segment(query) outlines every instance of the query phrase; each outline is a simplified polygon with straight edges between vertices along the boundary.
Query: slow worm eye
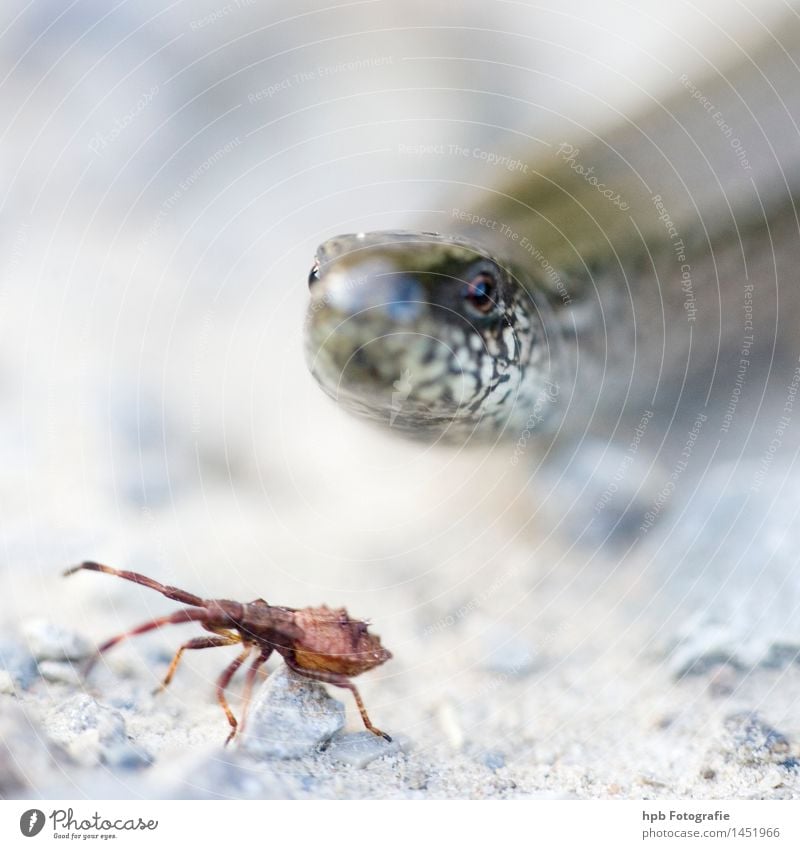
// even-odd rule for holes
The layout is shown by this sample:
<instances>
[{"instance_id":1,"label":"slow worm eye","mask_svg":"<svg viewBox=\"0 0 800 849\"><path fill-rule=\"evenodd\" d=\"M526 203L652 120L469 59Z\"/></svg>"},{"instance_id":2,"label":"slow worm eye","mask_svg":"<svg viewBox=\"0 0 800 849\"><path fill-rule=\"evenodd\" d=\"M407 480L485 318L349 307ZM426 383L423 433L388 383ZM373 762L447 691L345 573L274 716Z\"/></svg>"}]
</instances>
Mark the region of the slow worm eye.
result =
<instances>
[{"instance_id":1,"label":"slow worm eye","mask_svg":"<svg viewBox=\"0 0 800 849\"><path fill-rule=\"evenodd\" d=\"M470 281L465 290L465 299L472 309L483 315L490 313L496 305L496 291L497 287L495 279L489 272L480 272Z\"/></svg>"}]
</instances>

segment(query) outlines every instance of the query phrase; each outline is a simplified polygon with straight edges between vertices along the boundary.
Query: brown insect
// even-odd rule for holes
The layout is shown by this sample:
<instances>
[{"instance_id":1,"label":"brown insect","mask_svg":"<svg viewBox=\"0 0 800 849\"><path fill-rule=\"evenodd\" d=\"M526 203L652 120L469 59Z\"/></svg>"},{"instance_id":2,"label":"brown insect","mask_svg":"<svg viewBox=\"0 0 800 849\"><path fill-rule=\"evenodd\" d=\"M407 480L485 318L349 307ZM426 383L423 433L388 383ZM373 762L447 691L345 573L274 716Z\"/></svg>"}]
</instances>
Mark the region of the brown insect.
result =
<instances>
[{"instance_id":1,"label":"brown insect","mask_svg":"<svg viewBox=\"0 0 800 849\"><path fill-rule=\"evenodd\" d=\"M81 570L101 572L119 577L150 588L171 599L191 606L142 624L103 643L84 669L87 675L100 655L126 638L168 625L197 621L216 636L194 638L184 643L177 651L157 692L170 684L184 651L241 644L244 649L221 674L217 683L217 696L231 727L226 744L236 735L238 724L226 700L225 691L235 674L253 651L258 651L246 674L241 729L244 725L254 683L259 669L276 650L289 668L305 678L349 689L353 694L365 727L373 733L391 742L391 737L372 725L358 690L349 679L382 664L393 656L382 646L379 637L369 633L367 623L350 618L345 608L331 609L325 606L296 609L271 605L262 599L244 603L220 599L203 599L183 590L165 585L138 573L114 569L94 562L84 562L64 572L66 576Z\"/></svg>"}]
</instances>

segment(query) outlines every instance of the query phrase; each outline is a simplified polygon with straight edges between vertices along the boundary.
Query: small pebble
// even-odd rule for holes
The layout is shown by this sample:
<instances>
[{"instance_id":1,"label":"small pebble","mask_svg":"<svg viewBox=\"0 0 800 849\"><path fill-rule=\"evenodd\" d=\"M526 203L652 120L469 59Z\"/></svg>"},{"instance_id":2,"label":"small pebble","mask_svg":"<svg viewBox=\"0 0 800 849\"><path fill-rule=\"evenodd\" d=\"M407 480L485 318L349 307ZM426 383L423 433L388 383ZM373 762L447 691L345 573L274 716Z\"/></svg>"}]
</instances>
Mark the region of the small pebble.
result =
<instances>
[{"instance_id":1,"label":"small pebble","mask_svg":"<svg viewBox=\"0 0 800 849\"><path fill-rule=\"evenodd\" d=\"M405 776L405 783L409 790L414 791L425 791L428 787L430 776L428 770L422 767L415 767L408 771Z\"/></svg>"},{"instance_id":2,"label":"small pebble","mask_svg":"<svg viewBox=\"0 0 800 849\"><path fill-rule=\"evenodd\" d=\"M75 666L68 662L63 662L43 660L38 665L38 669L40 674L43 679L52 683L60 683L69 685L73 687L81 687L83 682L79 670Z\"/></svg>"},{"instance_id":3,"label":"small pebble","mask_svg":"<svg viewBox=\"0 0 800 849\"><path fill-rule=\"evenodd\" d=\"M652 776L646 775L641 775L638 780L641 784L659 789L664 789L669 787L669 784Z\"/></svg>"},{"instance_id":4,"label":"small pebble","mask_svg":"<svg viewBox=\"0 0 800 849\"><path fill-rule=\"evenodd\" d=\"M786 762L790 749L789 740L781 733L768 724L755 712L739 712L725 718L725 727L730 736L732 752L740 763L750 765L767 763Z\"/></svg>"},{"instance_id":5,"label":"small pebble","mask_svg":"<svg viewBox=\"0 0 800 849\"><path fill-rule=\"evenodd\" d=\"M505 756L502 752L494 750L485 752L483 759L483 764L493 771L503 768L506 764Z\"/></svg>"},{"instance_id":6,"label":"small pebble","mask_svg":"<svg viewBox=\"0 0 800 849\"><path fill-rule=\"evenodd\" d=\"M332 740L326 751L333 759L359 769L363 768L376 759L388 755L407 751L410 746L410 741L404 737L393 737L391 742L377 736L368 731L337 735Z\"/></svg>"},{"instance_id":7,"label":"small pebble","mask_svg":"<svg viewBox=\"0 0 800 849\"><path fill-rule=\"evenodd\" d=\"M251 755L263 758L289 759L301 757L314 751L344 727L345 719L344 705L330 696L321 685L298 676L282 665L271 675L254 700L246 726L239 742L240 748Z\"/></svg>"},{"instance_id":8,"label":"small pebble","mask_svg":"<svg viewBox=\"0 0 800 849\"><path fill-rule=\"evenodd\" d=\"M88 657L92 652L93 648L89 641L76 632L68 629L44 619L35 619L23 624L22 629L29 651L37 661L47 660L52 661L82 660Z\"/></svg>"},{"instance_id":9,"label":"small pebble","mask_svg":"<svg viewBox=\"0 0 800 849\"><path fill-rule=\"evenodd\" d=\"M675 645L670 648L668 661L670 670L676 679L689 675L705 675L724 666L734 669L737 664L735 648L736 637L732 637L730 626L700 617L692 617L682 628L678 635Z\"/></svg>"}]
</instances>

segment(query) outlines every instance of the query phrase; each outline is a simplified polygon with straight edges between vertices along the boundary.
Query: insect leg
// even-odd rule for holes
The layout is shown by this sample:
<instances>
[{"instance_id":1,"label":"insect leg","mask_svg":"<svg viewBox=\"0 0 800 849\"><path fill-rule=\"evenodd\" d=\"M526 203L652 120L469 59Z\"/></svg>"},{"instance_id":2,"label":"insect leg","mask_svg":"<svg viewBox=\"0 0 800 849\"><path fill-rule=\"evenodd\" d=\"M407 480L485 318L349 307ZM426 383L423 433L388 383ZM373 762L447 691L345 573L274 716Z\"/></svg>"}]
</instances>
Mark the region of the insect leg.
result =
<instances>
[{"instance_id":1,"label":"insect leg","mask_svg":"<svg viewBox=\"0 0 800 849\"><path fill-rule=\"evenodd\" d=\"M192 639L180 646L173 658L162 682L158 688L154 691L154 695L164 690L170 683L178 666L184 651L232 645L240 641L239 639L232 637L216 636L218 637L201 637Z\"/></svg>"},{"instance_id":2,"label":"insect leg","mask_svg":"<svg viewBox=\"0 0 800 849\"><path fill-rule=\"evenodd\" d=\"M96 652L87 662L84 669L85 676L89 673L100 656L123 640L170 624L179 624L194 621L201 621L208 618L208 612L203 609L186 608L165 616L144 623L128 631L111 638L99 646Z\"/></svg>"},{"instance_id":3,"label":"insect leg","mask_svg":"<svg viewBox=\"0 0 800 849\"><path fill-rule=\"evenodd\" d=\"M373 725L370 720L359 692L355 685L345 676L336 673L317 670L309 670L299 667L294 660L284 657L286 664L299 675L306 678L340 687L349 689L353 695L365 727L374 734L382 737L390 743L392 739L390 736Z\"/></svg>"},{"instance_id":4,"label":"insect leg","mask_svg":"<svg viewBox=\"0 0 800 849\"><path fill-rule=\"evenodd\" d=\"M226 746L235 735L237 730L237 722L229 706L225 697L225 690L230 683L232 678L247 658L253 648L252 644L248 644L232 663L223 671L218 680L217 685L217 698L225 713L232 730L225 742Z\"/></svg>"},{"instance_id":5,"label":"insect leg","mask_svg":"<svg viewBox=\"0 0 800 849\"><path fill-rule=\"evenodd\" d=\"M63 576L69 576L80 570L86 570L100 572L118 577L150 588L173 600L194 606L204 606L205 602L200 597L178 588L162 584L139 573L115 569L95 562L86 561L65 571Z\"/></svg>"},{"instance_id":6,"label":"insect leg","mask_svg":"<svg viewBox=\"0 0 800 849\"><path fill-rule=\"evenodd\" d=\"M238 730L243 731L245 726L246 720L256 676L259 669L269 658L273 651L272 647L262 648L248 670L245 681L241 722Z\"/></svg>"}]
</instances>

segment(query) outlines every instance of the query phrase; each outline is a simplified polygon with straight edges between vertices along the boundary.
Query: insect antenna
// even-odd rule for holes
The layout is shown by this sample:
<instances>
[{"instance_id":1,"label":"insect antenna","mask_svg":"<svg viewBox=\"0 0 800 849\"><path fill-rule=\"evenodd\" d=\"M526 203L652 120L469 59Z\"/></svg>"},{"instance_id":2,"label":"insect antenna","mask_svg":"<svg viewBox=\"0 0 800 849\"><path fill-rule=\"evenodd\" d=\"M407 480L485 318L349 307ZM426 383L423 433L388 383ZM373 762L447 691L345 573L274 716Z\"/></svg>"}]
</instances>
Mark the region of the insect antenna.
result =
<instances>
[{"instance_id":1,"label":"insect antenna","mask_svg":"<svg viewBox=\"0 0 800 849\"><path fill-rule=\"evenodd\" d=\"M118 577L150 588L175 601L198 607L204 607L205 603L203 599L182 589L162 584L139 573L115 569L95 562L86 561L65 571L63 576L68 576L82 570L100 572Z\"/></svg>"}]
</instances>

